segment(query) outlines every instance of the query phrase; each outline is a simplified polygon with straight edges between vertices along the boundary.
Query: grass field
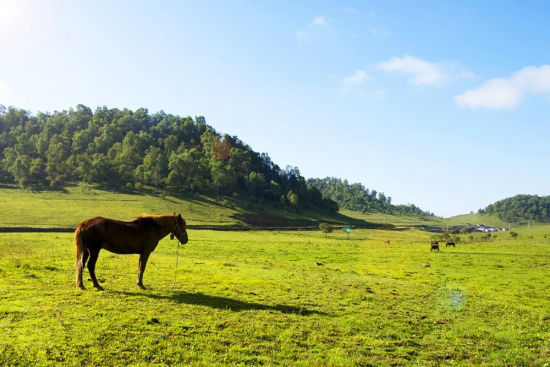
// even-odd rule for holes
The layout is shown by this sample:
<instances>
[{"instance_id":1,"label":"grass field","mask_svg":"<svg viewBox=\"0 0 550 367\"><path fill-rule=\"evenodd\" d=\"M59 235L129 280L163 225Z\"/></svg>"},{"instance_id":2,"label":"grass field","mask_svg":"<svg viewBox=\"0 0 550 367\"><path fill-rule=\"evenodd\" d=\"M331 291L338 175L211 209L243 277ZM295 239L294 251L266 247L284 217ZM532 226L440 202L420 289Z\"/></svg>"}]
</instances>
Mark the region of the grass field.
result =
<instances>
[{"instance_id":1,"label":"grass field","mask_svg":"<svg viewBox=\"0 0 550 367\"><path fill-rule=\"evenodd\" d=\"M303 210L299 212L285 211L265 205L252 205L244 201L231 198L220 197L218 201L213 198L202 195L190 195L178 196L154 194L122 193L107 191L84 184L68 187L66 192L54 191L31 192L13 187L0 187L0 227L30 226L35 227L73 227L83 220L97 216L101 216L123 220L133 220L135 215L146 214L162 214L181 213L190 225L245 225L234 215L251 213L257 215L272 217L282 217L292 220L339 222L353 222L355 219L342 216L330 216L326 213Z\"/></svg>"},{"instance_id":2,"label":"grass field","mask_svg":"<svg viewBox=\"0 0 550 367\"><path fill-rule=\"evenodd\" d=\"M354 218L373 223L388 224L392 224L396 226L407 226L407 227L424 225L427 226L438 226L440 227L446 225L446 220L438 217L424 217L416 216L396 215L381 213L361 213L343 209L339 211L345 215Z\"/></svg>"},{"instance_id":3,"label":"grass field","mask_svg":"<svg viewBox=\"0 0 550 367\"><path fill-rule=\"evenodd\" d=\"M179 250L179 263L175 281L176 242L163 239L150 259L144 279L147 290L142 291L135 285L137 256L101 252L96 271L106 291L95 291L87 281L87 292L74 289L73 246L71 234L0 234L0 365L97 365L295 365L299 366L400 365L438 366L442 365L545 366L550 359L550 239L544 239L550 227L540 227L534 232L520 231L516 241L501 233L495 242L477 242L462 244L433 253L428 252L428 234L420 231L356 230L348 240L342 231L327 236L318 232L233 232L189 231L190 242ZM391 245L383 245L384 239L390 239Z\"/></svg>"},{"instance_id":4,"label":"grass field","mask_svg":"<svg viewBox=\"0 0 550 367\"><path fill-rule=\"evenodd\" d=\"M485 215L474 213L472 214L467 214L455 216L448 219L446 221L448 225L461 225L465 223L476 224L480 224L499 227L504 228L509 228L510 223L502 220L495 216ZM528 223L514 223L514 227L523 227Z\"/></svg>"},{"instance_id":5,"label":"grass field","mask_svg":"<svg viewBox=\"0 0 550 367\"><path fill-rule=\"evenodd\" d=\"M380 224L392 224L398 226L436 226L444 228L448 225L481 224L508 227L508 223L491 216L475 214L468 214L445 219L434 217L405 216L380 213L361 213L342 209L339 216L331 216L325 213L303 210L299 212L285 211L265 205L254 205L238 199L222 197L218 200L204 195L163 196L158 193L120 193L103 190L84 184L80 184L67 188L66 192L54 191L31 192L13 187L0 187L0 227L30 226L35 227L74 227L82 220L96 216L101 216L123 220L131 220L138 214L157 214L182 213L190 225L248 225L239 220L238 216L244 214L272 217L283 217L290 220L338 223L359 224L357 220ZM513 224L511 228L526 227L522 224Z\"/></svg>"}]
</instances>

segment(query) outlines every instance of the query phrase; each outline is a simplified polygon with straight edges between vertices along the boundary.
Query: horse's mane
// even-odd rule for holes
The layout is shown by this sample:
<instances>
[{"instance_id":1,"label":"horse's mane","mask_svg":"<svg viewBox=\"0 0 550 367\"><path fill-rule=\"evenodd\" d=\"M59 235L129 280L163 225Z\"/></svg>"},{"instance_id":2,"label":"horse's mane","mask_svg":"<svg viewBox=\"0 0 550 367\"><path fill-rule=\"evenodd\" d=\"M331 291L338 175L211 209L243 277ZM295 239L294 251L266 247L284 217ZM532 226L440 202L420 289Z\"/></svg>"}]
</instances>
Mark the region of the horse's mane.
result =
<instances>
[{"instance_id":1,"label":"horse's mane","mask_svg":"<svg viewBox=\"0 0 550 367\"><path fill-rule=\"evenodd\" d=\"M171 215L166 214L162 215L149 215L144 214L140 215L137 215L133 217L137 219L142 218L154 218L152 219L158 218L171 217L176 216L175 214L173 215L169 214Z\"/></svg>"},{"instance_id":2,"label":"horse's mane","mask_svg":"<svg viewBox=\"0 0 550 367\"><path fill-rule=\"evenodd\" d=\"M162 227L166 223L161 219L164 219L168 217L173 217L173 215L137 215L139 216L135 216L136 220L136 222L140 222L147 225L153 225L158 228L158 227Z\"/></svg>"}]
</instances>

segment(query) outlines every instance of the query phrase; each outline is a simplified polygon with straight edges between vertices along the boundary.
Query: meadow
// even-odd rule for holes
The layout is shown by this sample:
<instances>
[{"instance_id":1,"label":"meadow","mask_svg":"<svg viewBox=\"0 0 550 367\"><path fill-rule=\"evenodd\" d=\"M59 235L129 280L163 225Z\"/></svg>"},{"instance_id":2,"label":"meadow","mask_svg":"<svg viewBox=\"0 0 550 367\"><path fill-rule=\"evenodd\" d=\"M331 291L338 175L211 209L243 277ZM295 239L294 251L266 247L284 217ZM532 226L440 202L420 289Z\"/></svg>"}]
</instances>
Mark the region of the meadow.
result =
<instances>
[{"instance_id":1,"label":"meadow","mask_svg":"<svg viewBox=\"0 0 550 367\"><path fill-rule=\"evenodd\" d=\"M205 195L176 195L148 189L142 192L130 192L124 193L105 190L93 185L80 183L73 186L67 187L65 191L51 191L33 192L6 185L0 187L0 227L74 227L82 220L96 216L101 216L129 221L142 214L162 214L181 213L190 225L229 226L261 226L269 223L261 223L274 218L284 218L288 224L294 220L298 226L305 222L309 227L316 222L326 222L337 224L365 225L365 222L382 225L387 224L404 227L417 226L433 226L443 228L447 226L474 224L483 224L509 228L510 224L490 215L468 214L445 219L437 217L410 216L394 214L376 213L363 213L342 209L337 216L322 212L303 210L298 211L284 210L264 203L252 204L242 199L227 197L216 198ZM246 215L257 218L259 222L251 223L241 220ZM512 223L510 228L515 229L527 227L527 223Z\"/></svg>"},{"instance_id":2,"label":"meadow","mask_svg":"<svg viewBox=\"0 0 550 367\"><path fill-rule=\"evenodd\" d=\"M147 214L164 214L181 213L186 219L188 225L210 225L223 226L246 225L239 218L244 215L284 218L291 221L327 221L335 223L354 222L353 218L320 212L304 210L297 212L278 209L265 203L253 204L244 200L227 197L216 198L197 194L178 195L148 189L142 192L129 192L125 193L106 190L93 185L82 183L69 187L64 191L51 191L33 192L6 185L0 187L0 227L74 227L83 220L97 216L129 221L133 220L136 215Z\"/></svg>"},{"instance_id":3,"label":"meadow","mask_svg":"<svg viewBox=\"0 0 550 367\"><path fill-rule=\"evenodd\" d=\"M200 365L391 366L489 365L546 366L550 358L550 281L547 274L550 261L550 240L543 236L550 231L548 226L539 228L534 232L520 231L516 241L503 232L492 242L467 242L434 254L429 251L429 233L418 231L353 230L349 238L341 231L326 236L318 231L244 232L189 231L190 243L179 248L178 269L175 273L177 247L175 241L163 240L151 257L144 277L145 291L135 286L137 255L117 255L102 251L95 271L105 290L97 291L86 281L87 291L74 289L74 246L71 234L2 233L0 239L0 365L74 365Z\"/></svg>"}]
</instances>

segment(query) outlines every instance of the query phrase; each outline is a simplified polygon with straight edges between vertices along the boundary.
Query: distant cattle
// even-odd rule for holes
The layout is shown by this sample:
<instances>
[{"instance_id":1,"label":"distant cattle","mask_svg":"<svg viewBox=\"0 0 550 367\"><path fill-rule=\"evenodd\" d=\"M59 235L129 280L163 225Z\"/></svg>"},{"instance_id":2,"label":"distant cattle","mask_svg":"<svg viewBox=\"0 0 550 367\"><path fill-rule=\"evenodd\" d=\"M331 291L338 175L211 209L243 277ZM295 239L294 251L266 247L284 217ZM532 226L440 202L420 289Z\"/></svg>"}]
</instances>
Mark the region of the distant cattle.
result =
<instances>
[{"instance_id":1,"label":"distant cattle","mask_svg":"<svg viewBox=\"0 0 550 367\"><path fill-rule=\"evenodd\" d=\"M384 244L390 244L390 240L389 239L385 239L387 240L384 240Z\"/></svg>"},{"instance_id":2,"label":"distant cattle","mask_svg":"<svg viewBox=\"0 0 550 367\"><path fill-rule=\"evenodd\" d=\"M436 241L432 241L431 244L430 252L433 251L438 251L438 252L440 251L438 243L440 242Z\"/></svg>"},{"instance_id":3,"label":"distant cattle","mask_svg":"<svg viewBox=\"0 0 550 367\"><path fill-rule=\"evenodd\" d=\"M451 247L449 246L455 247L455 243L453 242L447 242L446 245L446 247Z\"/></svg>"}]
</instances>

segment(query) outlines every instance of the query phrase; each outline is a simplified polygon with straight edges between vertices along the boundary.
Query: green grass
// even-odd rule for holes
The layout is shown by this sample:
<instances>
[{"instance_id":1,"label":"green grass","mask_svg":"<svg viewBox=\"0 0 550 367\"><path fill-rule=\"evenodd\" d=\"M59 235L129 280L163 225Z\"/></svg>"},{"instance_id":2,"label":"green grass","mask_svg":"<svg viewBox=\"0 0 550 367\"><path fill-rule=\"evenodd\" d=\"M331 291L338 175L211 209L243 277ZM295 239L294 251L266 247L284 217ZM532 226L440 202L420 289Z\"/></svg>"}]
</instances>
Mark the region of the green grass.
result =
<instances>
[{"instance_id":1,"label":"green grass","mask_svg":"<svg viewBox=\"0 0 550 367\"><path fill-rule=\"evenodd\" d=\"M505 228L512 227L512 229L522 227L527 227L527 221L522 221L518 223L513 222L509 223L495 216L475 213L454 216L449 218L418 216L396 215L381 213L363 213L346 210L345 209L340 211L343 215L373 223L383 224L385 223L397 226L429 226L440 227L444 229L448 226L454 226L475 225L480 224ZM546 223L538 223L541 225Z\"/></svg>"},{"instance_id":2,"label":"green grass","mask_svg":"<svg viewBox=\"0 0 550 367\"><path fill-rule=\"evenodd\" d=\"M340 222L353 222L355 219L342 216L330 216L325 213L303 210L299 212L285 211L265 205L253 205L242 200L224 197L220 197L219 200L203 195L193 195L175 196L168 194L164 197L159 194L120 193L103 190L84 184L68 187L66 192L54 191L33 192L12 187L0 187L0 227L30 226L35 227L73 227L83 220L97 216L101 216L123 220L132 220L138 214L162 214L181 213L190 225L239 225L244 224L233 216L237 214L251 213L264 216L281 217L297 220Z\"/></svg>"},{"instance_id":3,"label":"green grass","mask_svg":"<svg viewBox=\"0 0 550 367\"><path fill-rule=\"evenodd\" d=\"M392 224L396 226L419 226L423 225L428 226L443 226L446 224L445 220L437 217L418 216L396 215L390 214L369 212L365 213L357 212L343 209L339 212L347 216L358 219L373 223L384 224Z\"/></svg>"},{"instance_id":4,"label":"green grass","mask_svg":"<svg viewBox=\"0 0 550 367\"><path fill-rule=\"evenodd\" d=\"M327 238L320 232L233 232L189 231L190 242L180 249L177 276L174 284L176 245L175 241L163 240L151 256L144 278L147 291L139 290L135 284L137 256L101 252L96 271L106 291L94 291L89 281L87 292L74 289L73 246L71 234L0 234L0 365L237 365L295 365L299 366L400 365L438 366L442 365L543 366L550 360L550 281L547 274L550 261L550 239L544 238L550 227L540 227L530 232L520 229L517 241L501 232L495 242L472 242L431 254L428 249L429 234L419 231L355 230L348 240L343 232L332 233ZM385 239L391 239L391 245L382 244Z\"/></svg>"},{"instance_id":5,"label":"green grass","mask_svg":"<svg viewBox=\"0 0 550 367\"><path fill-rule=\"evenodd\" d=\"M159 196L140 194L129 194L105 191L82 184L77 186L69 187L66 192L52 191L32 192L15 188L0 188L0 226L25 226L66 227L75 226L84 219L96 216L102 216L124 220L132 220L134 216L142 214L182 213L190 224L237 224L236 220L230 217L237 211L219 204L205 196L182 198L170 196L163 198Z\"/></svg>"},{"instance_id":6,"label":"green grass","mask_svg":"<svg viewBox=\"0 0 550 367\"><path fill-rule=\"evenodd\" d=\"M509 224L508 222L504 221L499 218L495 216L474 213L472 214L468 214L460 215L449 218L446 220L447 224L452 225L459 225L470 224L474 225L479 224L500 227L504 228L508 228ZM516 227L519 223L511 223ZM523 223L520 224L523 226Z\"/></svg>"},{"instance_id":7,"label":"green grass","mask_svg":"<svg viewBox=\"0 0 550 367\"><path fill-rule=\"evenodd\" d=\"M54 191L33 192L8 186L0 187L0 227L30 226L35 227L74 227L82 220L96 216L101 216L123 220L131 220L138 214L160 214L181 213L190 225L247 225L238 219L235 215L250 214L271 217L281 217L298 221L311 221L360 225L362 221L379 224L392 224L396 226L435 226L444 228L449 225L481 224L508 227L509 223L492 216L476 214L467 214L445 219L434 217L427 217L396 215L380 213L363 213L347 210L341 210L339 215L334 216L314 211L302 210L298 212L278 209L265 203L259 204L248 203L244 200L225 197L215 198L204 195L188 195L176 196L168 194L164 196L158 193L122 193L103 190L83 183L67 188L66 192ZM526 227L527 223L512 223L512 228Z\"/></svg>"}]
</instances>

